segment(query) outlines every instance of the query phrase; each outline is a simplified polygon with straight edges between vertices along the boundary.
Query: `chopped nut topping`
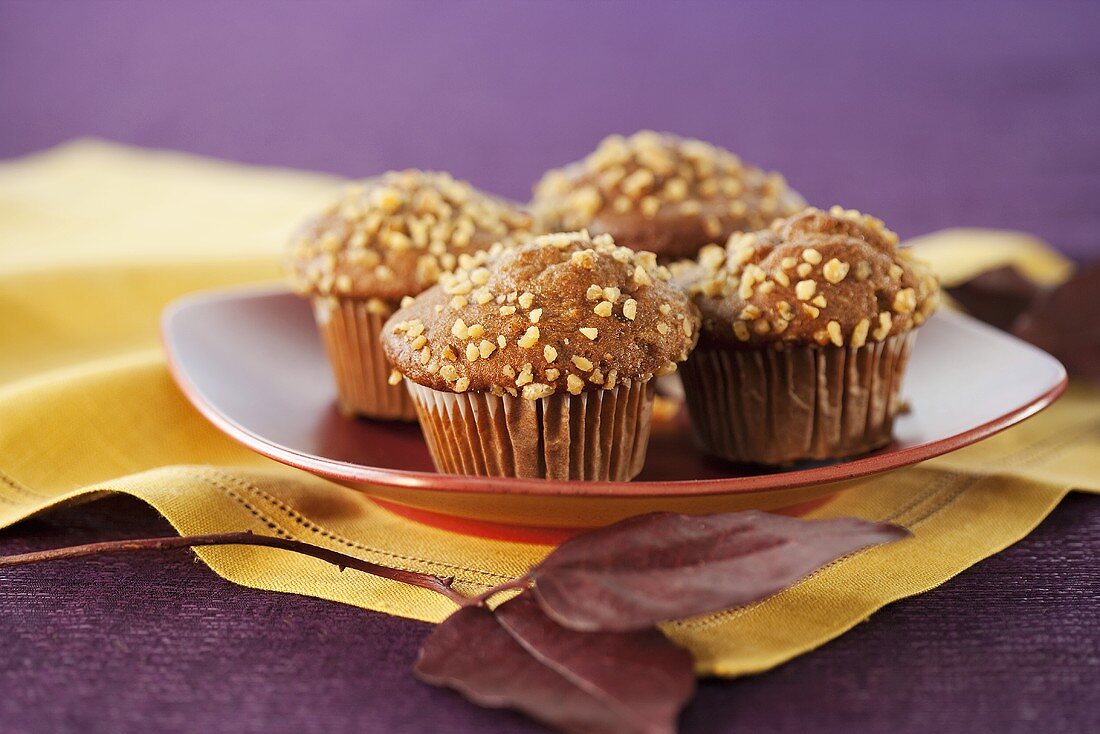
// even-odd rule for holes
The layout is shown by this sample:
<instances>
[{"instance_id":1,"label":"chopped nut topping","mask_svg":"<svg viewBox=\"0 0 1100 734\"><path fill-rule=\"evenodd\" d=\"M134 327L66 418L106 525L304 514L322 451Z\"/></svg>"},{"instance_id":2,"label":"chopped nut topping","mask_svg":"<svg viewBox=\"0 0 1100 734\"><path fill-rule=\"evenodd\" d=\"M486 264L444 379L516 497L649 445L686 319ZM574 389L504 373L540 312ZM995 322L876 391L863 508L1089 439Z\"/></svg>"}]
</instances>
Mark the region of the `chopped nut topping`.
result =
<instances>
[{"instance_id":1,"label":"chopped nut topping","mask_svg":"<svg viewBox=\"0 0 1100 734\"><path fill-rule=\"evenodd\" d=\"M594 311L595 314L602 317L611 317L613 308L611 302L606 300L600 302L595 306Z\"/></svg>"},{"instance_id":2,"label":"chopped nut topping","mask_svg":"<svg viewBox=\"0 0 1100 734\"><path fill-rule=\"evenodd\" d=\"M548 344L544 346L543 352L544 358L546 362L550 363L554 362L557 358L558 354L557 350L551 345Z\"/></svg>"},{"instance_id":3,"label":"chopped nut topping","mask_svg":"<svg viewBox=\"0 0 1100 734\"><path fill-rule=\"evenodd\" d=\"M916 307L916 294L914 288L906 288L898 291L895 296L892 306L893 310L900 314L905 314L912 313Z\"/></svg>"},{"instance_id":4,"label":"chopped nut topping","mask_svg":"<svg viewBox=\"0 0 1100 734\"><path fill-rule=\"evenodd\" d=\"M622 310L624 317L632 321L635 320L637 312L637 301L633 298L625 300Z\"/></svg>"},{"instance_id":5,"label":"chopped nut topping","mask_svg":"<svg viewBox=\"0 0 1100 734\"><path fill-rule=\"evenodd\" d=\"M571 360L576 367L581 370L587 372L591 371L594 366L590 360L580 355L572 355Z\"/></svg>"},{"instance_id":6,"label":"chopped nut topping","mask_svg":"<svg viewBox=\"0 0 1100 734\"><path fill-rule=\"evenodd\" d=\"M540 334L539 327L532 325L526 331L522 337L517 342L518 346L525 349L528 349L534 346L538 341Z\"/></svg>"},{"instance_id":7,"label":"chopped nut topping","mask_svg":"<svg viewBox=\"0 0 1100 734\"><path fill-rule=\"evenodd\" d=\"M398 385L402 380L402 376L400 372L395 369L391 371L387 379L387 383L392 386Z\"/></svg>"},{"instance_id":8,"label":"chopped nut topping","mask_svg":"<svg viewBox=\"0 0 1100 734\"><path fill-rule=\"evenodd\" d=\"M543 311L542 307L537 309L532 309L529 314L529 319L532 324L537 324L541 318Z\"/></svg>"},{"instance_id":9,"label":"chopped nut topping","mask_svg":"<svg viewBox=\"0 0 1100 734\"><path fill-rule=\"evenodd\" d=\"M598 335L598 330L593 327L582 327L578 329L581 334L590 340L595 340Z\"/></svg>"},{"instance_id":10,"label":"chopped nut topping","mask_svg":"<svg viewBox=\"0 0 1100 734\"><path fill-rule=\"evenodd\" d=\"M656 328L659 333L666 336L669 332L669 327L666 323L662 322L657 322Z\"/></svg>"},{"instance_id":11,"label":"chopped nut topping","mask_svg":"<svg viewBox=\"0 0 1100 734\"><path fill-rule=\"evenodd\" d=\"M567 388L568 392L575 395L581 393L584 388L584 380L573 374L569 374L567 377Z\"/></svg>"},{"instance_id":12,"label":"chopped nut topping","mask_svg":"<svg viewBox=\"0 0 1100 734\"><path fill-rule=\"evenodd\" d=\"M749 321L754 320L762 315L761 309L755 305L751 304L747 304L741 311L737 317L742 320Z\"/></svg>"},{"instance_id":13,"label":"chopped nut topping","mask_svg":"<svg viewBox=\"0 0 1100 734\"><path fill-rule=\"evenodd\" d=\"M850 342L850 346L857 348L864 346L869 331L870 323L869 319L864 318L859 321L853 331Z\"/></svg>"},{"instance_id":14,"label":"chopped nut topping","mask_svg":"<svg viewBox=\"0 0 1100 734\"><path fill-rule=\"evenodd\" d=\"M549 385L541 383L532 383L523 387L522 396L524 399L533 400L544 398L554 394L554 388Z\"/></svg>"},{"instance_id":15,"label":"chopped nut topping","mask_svg":"<svg viewBox=\"0 0 1100 734\"><path fill-rule=\"evenodd\" d=\"M888 312L880 312L879 317L879 325L872 334L873 339L877 341L884 341L889 334L892 328L892 315Z\"/></svg>"},{"instance_id":16,"label":"chopped nut topping","mask_svg":"<svg viewBox=\"0 0 1100 734\"><path fill-rule=\"evenodd\" d=\"M489 357L497 349L497 345L487 340L482 340L478 346L480 357L484 359Z\"/></svg>"},{"instance_id":17,"label":"chopped nut topping","mask_svg":"<svg viewBox=\"0 0 1100 734\"><path fill-rule=\"evenodd\" d=\"M465 348L465 354L467 361L474 362L480 357L480 353L477 345L472 342L468 342Z\"/></svg>"},{"instance_id":18,"label":"chopped nut topping","mask_svg":"<svg viewBox=\"0 0 1100 734\"><path fill-rule=\"evenodd\" d=\"M576 266L587 269L592 269L595 265L596 255L594 251L589 249L574 252L571 256L571 262Z\"/></svg>"},{"instance_id":19,"label":"chopped nut topping","mask_svg":"<svg viewBox=\"0 0 1100 734\"><path fill-rule=\"evenodd\" d=\"M489 270L483 267L479 267L470 272L470 280L476 285L484 286L488 282L490 275Z\"/></svg>"},{"instance_id":20,"label":"chopped nut topping","mask_svg":"<svg viewBox=\"0 0 1100 734\"><path fill-rule=\"evenodd\" d=\"M826 263L823 267L822 273L826 280L833 284L837 284L844 280L848 273L850 268L849 264L841 261L837 258L833 258Z\"/></svg>"},{"instance_id":21,"label":"chopped nut topping","mask_svg":"<svg viewBox=\"0 0 1100 734\"><path fill-rule=\"evenodd\" d=\"M897 237L884 228L880 221L850 210L834 209L828 214L812 207L797 215L775 220L770 227L751 233L730 235L725 248L703 248L692 266L674 267L678 281L687 288L703 312L705 328L714 329L733 316L733 339L750 341L758 335L776 349L808 340L824 345L861 347L870 339L885 340L898 324L898 331L919 326L937 306L937 287L931 274L909 252L896 249ZM865 304L886 306L886 312L859 313ZM728 340L730 332L718 332Z\"/></svg>"},{"instance_id":22,"label":"chopped nut topping","mask_svg":"<svg viewBox=\"0 0 1100 734\"><path fill-rule=\"evenodd\" d=\"M525 309L530 309L533 303L534 298L534 294L529 292L525 292L518 296L518 302L520 306Z\"/></svg>"}]
</instances>

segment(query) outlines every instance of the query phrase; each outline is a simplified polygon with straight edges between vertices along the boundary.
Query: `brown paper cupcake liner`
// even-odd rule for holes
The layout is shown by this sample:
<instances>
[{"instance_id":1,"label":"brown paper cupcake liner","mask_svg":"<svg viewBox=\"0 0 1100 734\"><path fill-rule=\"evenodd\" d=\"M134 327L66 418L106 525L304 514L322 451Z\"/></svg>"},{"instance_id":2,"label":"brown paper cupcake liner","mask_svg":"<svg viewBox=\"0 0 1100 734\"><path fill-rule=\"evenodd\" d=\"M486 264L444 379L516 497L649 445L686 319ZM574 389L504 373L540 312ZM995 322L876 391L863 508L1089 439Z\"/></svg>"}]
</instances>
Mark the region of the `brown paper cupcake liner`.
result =
<instances>
[{"instance_id":1,"label":"brown paper cupcake liner","mask_svg":"<svg viewBox=\"0 0 1100 734\"><path fill-rule=\"evenodd\" d=\"M434 390L406 380L427 443L438 472L456 474L578 480L629 481L642 470L649 438L654 391L653 380L618 386L614 389L585 392L579 395L559 394L536 400L480 393L453 393Z\"/></svg>"},{"instance_id":2,"label":"brown paper cupcake liner","mask_svg":"<svg viewBox=\"0 0 1100 734\"><path fill-rule=\"evenodd\" d=\"M798 347L777 351L770 349L742 350L700 345L680 370L695 436L706 452L734 462L779 465L801 460L839 458L860 454L889 444L894 420L901 406L899 395L902 376L916 335L913 331L859 347Z\"/></svg>"},{"instance_id":3,"label":"brown paper cupcake liner","mask_svg":"<svg viewBox=\"0 0 1100 734\"><path fill-rule=\"evenodd\" d=\"M411 421L416 420L416 411L404 387L400 384L390 385L388 381L391 369L380 344L379 335L389 315L367 300L349 298L332 300L318 297L313 299L315 317L332 367L338 390L339 403L345 412L372 418Z\"/></svg>"}]
</instances>

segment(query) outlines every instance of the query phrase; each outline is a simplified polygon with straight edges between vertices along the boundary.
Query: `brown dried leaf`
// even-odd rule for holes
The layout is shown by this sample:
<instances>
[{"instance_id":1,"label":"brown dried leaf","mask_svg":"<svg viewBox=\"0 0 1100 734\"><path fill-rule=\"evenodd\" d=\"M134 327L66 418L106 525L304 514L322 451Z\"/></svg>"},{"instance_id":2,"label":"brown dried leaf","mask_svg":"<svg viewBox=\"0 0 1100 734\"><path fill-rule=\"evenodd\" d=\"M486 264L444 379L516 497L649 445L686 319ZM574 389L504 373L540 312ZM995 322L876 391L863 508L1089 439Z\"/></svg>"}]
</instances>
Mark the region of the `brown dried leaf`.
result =
<instances>
[{"instance_id":1,"label":"brown dried leaf","mask_svg":"<svg viewBox=\"0 0 1100 734\"><path fill-rule=\"evenodd\" d=\"M788 587L820 567L857 550L907 537L909 532L897 526L851 518L811 521L756 511L704 516L657 513L633 518L569 539L529 573L534 582L533 593L547 614L563 626L582 631L624 631L645 629L659 622L697 616L759 601Z\"/></svg>"},{"instance_id":2,"label":"brown dried leaf","mask_svg":"<svg viewBox=\"0 0 1100 734\"><path fill-rule=\"evenodd\" d=\"M1098 316L1097 298L1100 293L1100 262L1096 262L1082 268L1067 282L1037 300L1033 306L1019 318L1013 330L1016 335L1034 344L1058 358L1072 375L1100 383L1100 320Z\"/></svg>"},{"instance_id":3,"label":"brown dried leaf","mask_svg":"<svg viewBox=\"0 0 1100 734\"><path fill-rule=\"evenodd\" d=\"M584 633L564 629L547 617L526 592L490 611L483 607L464 607L439 625L425 643L415 669L420 678L434 685L451 687L481 706L514 708L566 732L589 733L634 732L648 734L668 734L675 731L677 714L694 693L694 677L691 656L654 629L624 633Z\"/></svg>"}]
</instances>

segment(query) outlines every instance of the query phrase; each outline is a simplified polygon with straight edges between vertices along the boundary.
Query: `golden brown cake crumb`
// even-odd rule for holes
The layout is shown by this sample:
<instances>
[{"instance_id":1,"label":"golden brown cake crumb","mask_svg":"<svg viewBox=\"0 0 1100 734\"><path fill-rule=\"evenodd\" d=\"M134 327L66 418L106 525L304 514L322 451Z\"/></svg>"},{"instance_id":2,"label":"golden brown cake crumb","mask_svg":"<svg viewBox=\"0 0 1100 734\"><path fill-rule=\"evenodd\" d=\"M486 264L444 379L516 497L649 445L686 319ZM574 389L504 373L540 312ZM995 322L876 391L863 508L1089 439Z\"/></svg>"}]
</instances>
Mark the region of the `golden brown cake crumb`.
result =
<instances>
[{"instance_id":1,"label":"golden brown cake crumb","mask_svg":"<svg viewBox=\"0 0 1100 734\"><path fill-rule=\"evenodd\" d=\"M377 299L379 308L387 308L405 296L414 295L435 283L442 272L458 267L459 256L483 250L497 242L525 239L531 228L531 218L510 202L479 192L468 183L454 179L449 174L408 170L393 172L352 185L320 215L307 224L293 240L286 267L294 290L302 294Z\"/></svg>"},{"instance_id":2,"label":"golden brown cake crumb","mask_svg":"<svg viewBox=\"0 0 1100 734\"><path fill-rule=\"evenodd\" d=\"M535 399L561 392L577 394L670 373L685 359L698 338L699 315L687 296L669 282L670 272L651 254L617 246L609 235L591 237L585 232L548 234L516 248L497 247L465 259L457 270L443 275L438 284L395 313L382 330L384 352L399 372L415 383L441 391L483 391Z\"/></svg>"},{"instance_id":3,"label":"golden brown cake crumb","mask_svg":"<svg viewBox=\"0 0 1100 734\"><path fill-rule=\"evenodd\" d=\"M791 215L806 206L801 196L788 187L782 176L745 164L731 152L701 141L644 130L628 137L613 135L602 141L594 152L581 161L547 173L537 185L532 205L541 232L586 228L595 234L609 233L623 246L655 252L663 261L693 256L705 244L725 241L732 232L761 229L775 218Z\"/></svg>"},{"instance_id":4,"label":"golden brown cake crumb","mask_svg":"<svg viewBox=\"0 0 1100 734\"><path fill-rule=\"evenodd\" d=\"M750 347L770 343L781 349L786 344L809 344L859 347L870 341L881 341L921 325L939 304L939 286L928 268L898 245L897 235L884 227L879 219L836 206L826 212L810 207L798 215L774 222L768 230L731 236L725 247L707 246L695 262L673 265L676 281L687 287L703 315L704 340Z\"/></svg>"}]
</instances>

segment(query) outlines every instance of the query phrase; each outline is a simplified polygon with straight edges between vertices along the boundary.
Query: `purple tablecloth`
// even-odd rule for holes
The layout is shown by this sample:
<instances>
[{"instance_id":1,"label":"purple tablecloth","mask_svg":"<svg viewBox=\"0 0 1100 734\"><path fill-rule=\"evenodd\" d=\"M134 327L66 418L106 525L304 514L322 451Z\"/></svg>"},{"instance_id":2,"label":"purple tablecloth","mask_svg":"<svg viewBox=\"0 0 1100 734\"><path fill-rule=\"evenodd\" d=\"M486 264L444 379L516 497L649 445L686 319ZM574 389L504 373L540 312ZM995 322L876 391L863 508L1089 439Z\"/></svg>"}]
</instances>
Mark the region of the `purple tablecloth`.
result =
<instances>
[{"instance_id":1,"label":"purple tablecloth","mask_svg":"<svg viewBox=\"0 0 1100 734\"><path fill-rule=\"evenodd\" d=\"M581 156L605 133L651 127L695 135L728 146L752 162L780 170L815 204L840 203L878 214L905 237L946 226L991 226L1033 231L1080 260L1099 257L1100 199L1100 4L781 4L721 5L604 3L597 6L529 4L113 3L16 3L0 1L0 157L17 155L85 134L230 158L362 175L400 166L441 167L503 194L523 198L541 169ZM419 685L407 672L427 626L320 601L240 589L179 554L102 558L7 572L0 593L0 731L443 731L525 730L537 728L515 715L476 709L450 693ZM1031 537L933 592L891 606L842 638L770 673L732 682L707 682L684 719L684 731L1100 731L1100 571L1100 498L1073 495ZM165 524L133 501L119 499L51 514L0 533L0 552L165 531Z\"/></svg>"}]
</instances>

